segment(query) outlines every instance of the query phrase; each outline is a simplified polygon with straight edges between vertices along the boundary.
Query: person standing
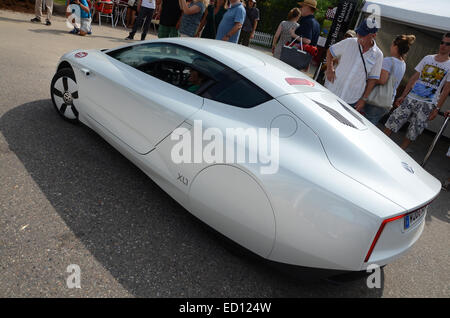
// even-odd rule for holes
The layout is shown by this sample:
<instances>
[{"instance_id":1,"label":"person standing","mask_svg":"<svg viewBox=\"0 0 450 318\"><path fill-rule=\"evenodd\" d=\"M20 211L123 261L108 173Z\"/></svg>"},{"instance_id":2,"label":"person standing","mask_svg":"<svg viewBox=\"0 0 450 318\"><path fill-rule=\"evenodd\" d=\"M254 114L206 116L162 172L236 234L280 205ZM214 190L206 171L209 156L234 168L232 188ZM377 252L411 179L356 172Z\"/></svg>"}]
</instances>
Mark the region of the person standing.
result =
<instances>
[{"instance_id":1,"label":"person standing","mask_svg":"<svg viewBox=\"0 0 450 318\"><path fill-rule=\"evenodd\" d=\"M156 0L138 0L138 7L137 5L138 16L136 20L132 30L129 34L125 39L128 40L133 40L136 33L138 29L140 29L145 18L145 21L142 32L141 36L141 40L145 40L153 16L155 5Z\"/></svg>"},{"instance_id":2,"label":"person standing","mask_svg":"<svg viewBox=\"0 0 450 318\"><path fill-rule=\"evenodd\" d=\"M224 15L218 29L216 37L217 40L221 40L236 43L238 42L241 30L246 16L246 12L240 0L230 0L230 7Z\"/></svg>"},{"instance_id":3,"label":"person standing","mask_svg":"<svg viewBox=\"0 0 450 318\"><path fill-rule=\"evenodd\" d=\"M35 18L31 19L31 22L37 23L41 23L42 9L42 1L44 0L36 0L35 3ZM46 22L45 25L50 26L51 24L52 13L53 7L53 0L46 0L45 2L47 14Z\"/></svg>"},{"instance_id":4,"label":"person standing","mask_svg":"<svg viewBox=\"0 0 450 318\"><path fill-rule=\"evenodd\" d=\"M390 57L385 57L383 60L382 69L380 74L380 78L376 83L376 85L392 85L392 84L388 82L391 76L396 80L393 82L393 95L390 104L383 107L366 103L364 105L363 112L365 117L376 126L380 119L390 111L396 95L396 91L406 71L406 65L405 61L406 55L415 40L415 35L398 35L392 43L390 49Z\"/></svg>"},{"instance_id":5,"label":"person standing","mask_svg":"<svg viewBox=\"0 0 450 318\"><path fill-rule=\"evenodd\" d=\"M319 38L320 32L320 25L314 16L315 12L317 8L317 0L307 0L298 3L301 7L301 17L299 26L295 29L291 29L291 36L294 38L301 37L303 44L307 44L312 46L316 46Z\"/></svg>"},{"instance_id":6,"label":"person standing","mask_svg":"<svg viewBox=\"0 0 450 318\"><path fill-rule=\"evenodd\" d=\"M179 30L180 36L185 37L194 37L200 24L202 18L207 6L209 0L194 0L188 5L185 0L179 0L180 7L184 15L182 16Z\"/></svg>"},{"instance_id":7,"label":"person standing","mask_svg":"<svg viewBox=\"0 0 450 318\"><path fill-rule=\"evenodd\" d=\"M290 43L291 37L290 30L299 26L298 21L301 15L301 11L297 8L292 8L288 14L287 20L281 22L273 38L272 51L274 57L280 59L282 47L289 41Z\"/></svg>"},{"instance_id":8,"label":"person standing","mask_svg":"<svg viewBox=\"0 0 450 318\"><path fill-rule=\"evenodd\" d=\"M425 56L415 68L416 72L412 75L400 97L393 104L397 107L386 122L384 131L389 137L393 131L396 132L408 121L410 122L407 133L401 144L401 149L406 149L423 131L427 126L427 121L435 118L450 92L450 33L446 33L443 37L440 43L438 54Z\"/></svg>"},{"instance_id":9,"label":"person standing","mask_svg":"<svg viewBox=\"0 0 450 318\"><path fill-rule=\"evenodd\" d=\"M327 63L325 87L338 96L360 112L364 106L364 102L367 98L380 77L383 59L383 54L376 44L375 39L378 29L376 26L372 25L374 21L369 21L365 19L356 30L357 38L347 38L331 46L327 52ZM336 57L339 61L335 70L333 61Z\"/></svg>"},{"instance_id":10,"label":"person standing","mask_svg":"<svg viewBox=\"0 0 450 318\"><path fill-rule=\"evenodd\" d=\"M239 43L245 46L249 46L250 40L254 38L254 36L260 16L259 10L256 6L256 0L247 0L246 15L239 39Z\"/></svg>"},{"instance_id":11,"label":"person standing","mask_svg":"<svg viewBox=\"0 0 450 318\"><path fill-rule=\"evenodd\" d=\"M178 37L179 35L178 31L176 26L181 16L182 12L180 8L179 1L177 0L160 0L161 2L159 7L159 11L157 14L160 18L159 26L158 31L158 38Z\"/></svg>"},{"instance_id":12,"label":"person standing","mask_svg":"<svg viewBox=\"0 0 450 318\"><path fill-rule=\"evenodd\" d=\"M135 22L137 10L137 0L133 0L132 2L128 2L128 4L126 16L126 24L127 28L132 28Z\"/></svg>"},{"instance_id":13,"label":"person standing","mask_svg":"<svg viewBox=\"0 0 450 318\"><path fill-rule=\"evenodd\" d=\"M214 4L210 4L205 12L199 27L195 35L197 37L201 35L202 38L215 39L219 25L223 17L226 12L227 8L226 0L216 0Z\"/></svg>"}]
</instances>

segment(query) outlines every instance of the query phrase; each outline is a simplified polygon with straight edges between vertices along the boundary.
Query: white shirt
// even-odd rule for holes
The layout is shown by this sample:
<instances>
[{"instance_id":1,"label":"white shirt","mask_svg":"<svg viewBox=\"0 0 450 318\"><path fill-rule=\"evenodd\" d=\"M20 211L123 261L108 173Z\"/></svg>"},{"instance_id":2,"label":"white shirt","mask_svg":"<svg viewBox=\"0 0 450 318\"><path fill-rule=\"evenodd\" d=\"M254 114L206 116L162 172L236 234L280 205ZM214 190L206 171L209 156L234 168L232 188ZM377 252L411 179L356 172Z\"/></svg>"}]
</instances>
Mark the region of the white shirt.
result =
<instances>
[{"instance_id":1,"label":"white shirt","mask_svg":"<svg viewBox=\"0 0 450 318\"><path fill-rule=\"evenodd\" d=\"M399 59L395 57L385 57L383 60L382 69L388 72L390 78L390 76L394 76L396 80L394 84L394 89L392 101L393 103L396 95L397 89L401 81L404 76L406 69L406 63L402 60Z\"/></svg>"},{"instance_id":2,"label":"white shirt","mask_svg":"<svg viewBox=\"0 0 450 318\"><path fill-rule=\"evenodd\" d=\"M141 6L144 7L152 9L155 9L156 5L155 7L156 0L142 0Z\"/></svg>"},{"instance_id":3,"label":"white shirt","mask_svg":"<svg viewBox=\"0 0 450 318\"><path fill-rule=\"evenodd\" d=\"M414 99L434 104L437 104L442 88L445 83L450 81L450 60L439 62L435 60L436 55L428 55L423 58L415 68L415 70L421 74L408 96Z\"/></svg>"},{"instance_id":4,"label":"white shirt","mask_svg":"<svg viewBox=\"0 0 450 318\"><path fill-rule=\"evenodd\" d=\"M357 38L348 38L335 44L330 47L330 51L333 57L339 58L339 62L336 68L336 78L334 83L325 80L325 86L331 91L349 104L354 104L360 99L364 92L366 85L366 74L358 46ZM374 41L373 46L363 54L367 70L368 79L379 79L383 61L383 54Z\"/></svg>"}]
</instances>

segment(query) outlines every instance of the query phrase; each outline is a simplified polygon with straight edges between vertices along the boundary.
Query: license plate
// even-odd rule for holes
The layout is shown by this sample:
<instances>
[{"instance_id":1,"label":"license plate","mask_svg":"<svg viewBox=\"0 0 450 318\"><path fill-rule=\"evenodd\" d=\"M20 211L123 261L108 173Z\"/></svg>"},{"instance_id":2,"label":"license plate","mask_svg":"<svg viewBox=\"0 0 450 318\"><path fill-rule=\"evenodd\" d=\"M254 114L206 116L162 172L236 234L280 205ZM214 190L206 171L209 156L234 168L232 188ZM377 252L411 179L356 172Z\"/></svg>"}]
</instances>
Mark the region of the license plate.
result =
<instances>
[{"instance_id":1,"label":"license plate","mask_svg":"<svg viewBox=\"0 0 450 318\"><path fill-rule=\"evenodd\" d=\"M407 214L404 218L404 228L405 230L410 228L412 227L420 221L426 210L426 207L424 207L414 212Z\"/></svg>"}]
</instances>

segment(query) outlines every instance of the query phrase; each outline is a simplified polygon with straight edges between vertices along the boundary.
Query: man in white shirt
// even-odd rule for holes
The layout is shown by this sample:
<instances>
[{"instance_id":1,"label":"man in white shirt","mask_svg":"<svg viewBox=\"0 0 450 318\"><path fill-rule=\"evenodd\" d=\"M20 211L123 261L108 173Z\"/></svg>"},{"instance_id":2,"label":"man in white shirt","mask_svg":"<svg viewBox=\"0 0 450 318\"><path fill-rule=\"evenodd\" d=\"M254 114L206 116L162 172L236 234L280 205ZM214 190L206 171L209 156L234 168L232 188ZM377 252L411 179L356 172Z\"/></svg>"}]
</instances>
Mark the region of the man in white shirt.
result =
<instances>
[{"instance_id":1,"label":"man in white shirt","mask_svg":"<svg viewBox=\"0 0 450 318\"><path fill-rule=\"evenodd\" d=\"M144 18L145 21L141 36L141 40L145 40L146 35L150 26L153 15L156 5L155 6L156 0L137 0L138 4L137 6L138 16L136 20L132 30L129 34L130 35L124 39L129 40L133 40L135 34L137 30L141 28Z\"/></svg>"},{"instance_id":2,"label":"man in white shirt","mask_svg":"<svg viewBox=\"0 0 450 318\"><path fill-rule=\"evenodd\" d=\"M383 54L376 44L375 39L378 28L375 27L375 21L364 20L356 30L357 38L347 38L331 46L327 52L327 66L325 86L331 91L360 112L363 108L366 100L380 76L383 59ZM333 59L339 59L338 66L334 70Z\"/></svg>"}]
</instances>

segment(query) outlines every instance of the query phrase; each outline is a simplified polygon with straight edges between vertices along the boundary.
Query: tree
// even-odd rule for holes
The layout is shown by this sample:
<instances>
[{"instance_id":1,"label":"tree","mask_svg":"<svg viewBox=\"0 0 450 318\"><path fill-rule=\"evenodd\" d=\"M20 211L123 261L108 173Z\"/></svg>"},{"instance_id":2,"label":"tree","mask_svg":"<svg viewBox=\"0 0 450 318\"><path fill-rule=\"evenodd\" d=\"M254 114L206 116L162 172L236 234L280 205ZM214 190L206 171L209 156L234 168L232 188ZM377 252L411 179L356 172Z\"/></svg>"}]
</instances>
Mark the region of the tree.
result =
<instances>
[{"instance_id":1,"label":"tree","mask_svg":"<svg viewBox=\"0 0 450 318\"><path fill-rule=\"evenodd\" d=\"M258 30L267 33L274 34L280 22L286 19L288 13L292 8L299 7L298 4L299 0L258 0L258 7L260 11L260 21L258 24ZM335 7L340 0L317 0L317 10L315 16L321 25L322 24L328 7Z\"/></svg>"},{"instance_id":2,"label":"tree","mask_svg":"<svg viewBox=\"0 0 450 318\"><path fill-rule=\"evenodd\" d=\"M5 8L13 10L17 10L21 11L25 10L29 10L33 9L35 4L35 0L0 0L0 8Z\"/></svg>"}]
</instances>

